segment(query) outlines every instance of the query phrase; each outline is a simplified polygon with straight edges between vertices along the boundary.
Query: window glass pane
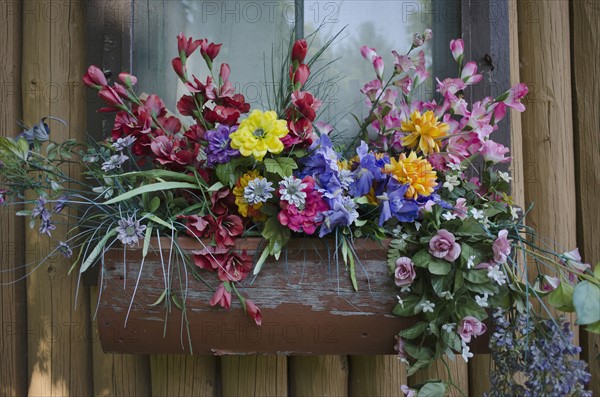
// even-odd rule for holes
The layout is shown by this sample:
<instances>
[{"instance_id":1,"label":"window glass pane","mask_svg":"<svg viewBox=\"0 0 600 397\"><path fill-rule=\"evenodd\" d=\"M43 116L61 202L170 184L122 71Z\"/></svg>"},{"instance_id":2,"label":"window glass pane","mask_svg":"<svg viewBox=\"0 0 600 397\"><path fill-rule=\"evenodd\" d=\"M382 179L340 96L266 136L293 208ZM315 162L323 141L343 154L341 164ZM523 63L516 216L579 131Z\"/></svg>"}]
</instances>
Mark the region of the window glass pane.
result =
<instances>
[{"instance_id":1,"label":"window glass pane","mask_svg":"<svg viewBox=\"0 0 600 397\"><path fill-rule=\"evenodd\" d=\"M304 34L309 35L319 28L315 41L316 47L346 26L340 37L328 51L323 63L338 58L330 67L323 80L326 94L324 101L327 106L320 118L335 125L338 131L353 135L356 131L356 121L350 116L350 112L364 117L369 109L364 104L360 90L365 83L375 78L372 64L361 57L360 48L364 44L376 49L379 55L383 57L388 78L393 67L393 57L390 51L395 50L400 54L404 54L409 50L413 33L422 32L427 28L433 29L434 39L422 47L431 66L429 71L432 76L451 73L455 68L448 46L449 39L459 37L460 25L460 1L353 0L304 0ZM423 99L431 99L435 92L434 80L431 76L418 95Z\"/></svg>"},{"instance_id":2,"label":"window glass pane","mask_svg":"<svg viewBox=\"0 0 600 397\"><path fill-rule=\"evenodd\" d=\"M281 53L281 47L287 48L294 22L295 4L293 0L247 1L215 0L205 1L189 0L152 0L135 2L135 10L133 40L133 71L140 80L140 85L146 93L155 93L162 97L170 110L175 111L176 98L187 92L171 68L171 60L178 55L176 36L181 32L196 39L206 38L210 41L223 44L215 66L216 77L221 63L228 63L231 68L231 81L236 84L236 90L242 93L252 106L268 106L265 94L265 62L269 67L266 81L272 81L270 74L270 61L272 49L277 54ZM188 61L188 71L203 80L208 71L198 50Z\"/></svg>"}]
</instances>

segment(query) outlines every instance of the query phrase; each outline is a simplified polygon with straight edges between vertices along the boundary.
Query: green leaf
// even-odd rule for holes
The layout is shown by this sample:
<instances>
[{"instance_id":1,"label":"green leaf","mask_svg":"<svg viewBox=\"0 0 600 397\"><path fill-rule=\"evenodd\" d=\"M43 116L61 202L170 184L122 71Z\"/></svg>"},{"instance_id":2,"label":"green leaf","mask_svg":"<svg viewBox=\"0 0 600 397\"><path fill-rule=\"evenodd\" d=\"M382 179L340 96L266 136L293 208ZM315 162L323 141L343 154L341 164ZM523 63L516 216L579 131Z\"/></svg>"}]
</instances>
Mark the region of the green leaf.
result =
<instances>
[{"instance_id":1,"label":"green leaf","mask_svg":"<svg viewBox=\"0 0 600 397\"><path fill-rule=\"evenodd\" d=\"M164 190L177 189L191 189L196 190L200 188L197 184L193 184L182 182L161 182L142 186L122 194L101 204L107 205L111 205L131 198L140 195L144 193L160 191Z\"/></svg>"},{"instance_id":2,"label":"green leaf","mask_svg":"<svg viewBox=\"0 0 600 397\"><path fill-rule=\"evenodd\" d=\"M482 284L489 283L490 279L487 275L487 271L484 269L471 269L473 270L462 271L465 280L475 284Z\"/></svg>"},{"instance_id":3,"label":"green leaf","mask_svg":"<svg viewBox=\"0 0 600 397\"><path fill-rule=\"evenodd\" d=\"M424 249L417 252L417 253L413 255L412 260L415 266L418 267L428 267L429 262L434 258L426 249Z\"/></svg>"},{"instance_id":4,"label":"green leaf","mask_svg":"<svg viewBox=\"0 0 600 397\"><path fill-rule=\"evenodd\" d=\"M149 211L151 213L153 213L157 211L160 206L160 203L161 201L159 197L155 196L150 202Z\"/></svg>"},{"instance_id":5,"label":"green leaf","mask_svg":"<svg viewBox=\"0 0 600 397\"><path fill-rule=\"evenodd\" d=\"M146 177L156 179L165 179L163 178L174 179L180 181L193 183L197 182L196 178L192 175L188 175L183 173L166 170L158 169L151 169L153 170L138 171L130 172L118 175L111 175L111 178L142 177Z\"/></svg>"},{"instance_id":6,"label":"green leaf","mask_svg":"<svg viewBox=\"0 0 600 397\"><path fill-rule=\"evenodd\" d=\"M596 264L594 271L595 279L596 277L599 281L600 280L600 262Z\"/></svg>"},{"instance_id":7,"label":"green leaf","mask_svg":"<svg viewBox=\"0 0 600 397\"><path fill-rule=\"evenodd\" d=\"M431 382L425 384L419 391L416 397L438 397L445 396L447 387L445 383L441 382Z\"/></svg>"},{"instance_id":8,"label":"green leaf","mask_svg":"<svg viewBox=\"0 0 600 397\"><path fill-rule=\"evenodd\" d=\"M215 168L215 173L220 182L230 187L234 186L239 178L243 175L246 170L254 164L254 160L248 157L239 157L233 159L229 162L224 164L218 164Z\"/></svg>"},{"instance_id":9,"label":"green leaf","mask_svg":"<svg viewBox=\"0 0 600 397\"><path fill-rule=\"evenodd\" d=\"M281 251L288 241L290 237L291 233L288 228L280 224L276 217L273 217L268 219L265 223L262 235L268 242L268 245L255 266L253 274L256 275L260 272L262 265L268 256L269 255L273 255L275 259L279 259Z\"/></svg>"},{"instance_id":10,"label":"green leaf","mask_svg":"<svg viewBox=\"0 0 600 397\"><path fill-rule=\"evenodd\" d=\"M146 213L144 213L143 216L156 223L166 227L171 230L176 230L174 226L172 224L168 223L162 219L152 214Z\"/></svg>"},{"instance_id":11,"label":"green leaf","mask_svg":"<svg viewBox=\"0 0 600 397\"><path fill-rule=\"evenodd\" d=\"M486 311L482 307L478 305L474 299L469 298L466 302L462 301L460 305L457 305L456 310L461 319L467 316L472 316L476 318L480 321L485 320L488 316Z\"/></svg>"},{"instance_id":12,"label":"green leaf","mask_svg":"<svg viewBox=\"0 0 600 397\"><path fill-rule=\"evenodd\" d=\"M395 316L404 317L412 316L416 313L414 313L416 305L421 301L422 297L417 295L410 295L402 299L403 300L402 304L398 303L394 308L392 312Z\"/></svg>"},{"instance_id":13,"label":"green leaf","mask_svg":"<svg viewBox=\"0 0 600 397\"><path fill-rule=\"evenodd\" d=\"M104 248L108 240L116 234L117 232L116 228L108 232L99 242L85 260L81 266L80 273L83 273L93 264Z\"/></svg>"},{"instance_id":14,"label":"green leaf","mask_svg":"<svg viewBox=\"0 0 600 397\"><path fill-rule=\"evenodd\" d=\"M555 307L560 311L571 312L575 311L575 308L573 304L573 298L574 290L573 286L564 280L562 280L558 287L554 290L548 294L548 300L551 305Z\"/></svg>"},{"instance_id":15,"label":"green leaf","mask_svg":"<svg viewBox=\"0 0 600 397\"><path fill-rule=\"evenodd\" d=\"M444 292L450 292L450 286L452 281L451 277L434 276L431 278L431 282L433 289L437 296L442 297L444 296Z\"/></svg>"},{"instance_id":16,"label":"green leaf","mask_svg":"<svg viewBox=\"0 0 600 397\"><path fill-rule=\"evenodd\" d=\"M449 274L452 268L452 264L446 261L432 257L434 259L433 260L429 262L428 267L429 271L433 274L438 275L445 275Z\"/></svg>"},{"instance_id":17,"label":"green leaf","mask_svg":"<svg viewBox=\"0 0 600 397\"><path fill-rule=\"evenodd\" d=\"M485 231L479 223L469 218L463 222L462 226L457 229L455 235L464 236L468 236L470 237L474 235L485 235Z\"/></svg>"},{"instance_id":18,"label":"green leaf","mask_svg":"<svg viewBox=\"0 0 600 397\"><path fill-rule=\"evenodd\" d=\"M217 191L225 186L222 184L224 183L218 182L214 184L207 189L208 192L213 192Z\"/></svg>"},{"instance_id":19,"label":"green leaf","mask_svg":"<svg viewBox=\"0 0 600 397\"><path fill-rule=\"evenodd\" d=\"M403 338L411 340L420 337L424 333L428 326L428 322L418 322L412 326L399 332L398 335Z\"/></svg>"},{"instance_id":20,"label":"green leaf","mask_svg":"<svg viewBox=\"0 0 600 397\"><path fill-rule=\"evenodd\" d=\"M430 348L423 346L419 346L409 342L405 342L404 347L405 350L408 355L418 360L427 360L433 358L433 352Z\"/></svg>"},{"instance_id":21,"label":"green leaf","mask_svg":"<svg viewBox=\"0 0 600 397\"><path fill-rule=\"evenodd\" d=\"M584 281L575 286L573 297L573 304L575 307L577 315L577 324L582 325L592 324L600 321L600 288L596 285L593 284L588 281Z\"/></svg>"},{"instance_id":22,"label":"green leaf","mask_svg":"<svg viewBox=\"0 0 600 397\"><path fill-rule=\"evenodd\" d=\"M265 159L264 162L265 168L267 172L277 174L284 178L292 175L294 169L299 168L294 159L287 157L278 157L273 159L269 158Z\"/></svg>"},{"instance_id":23,"label":"green leaf","mask_svg":"<svg viewBox=\"0 0 600 397\"><path fill-rule=\"evenodd\" d=\"M144 240L142 253L142 257L144 260L147 255L149 249L151 236L153 228L149 225L146 229Z\"/></svg>"},{"instance_id":24,"label":"green leaf","mask_svg":"<svg viewBox=\"0 0 600 397\"><path fill-rule=\"evenodd\" d=\"M600 321L597 322L589 325L588 324L585 328L586 331L591 333L600 334Z\"/></svg>"},{"instance_id":25,"label":"green leaf","mask_svg":"<svg viewBox=\"0 0 600 397\"><path fill-rule=\"evenodd\" d=\"M459 337L456 332L453 331L449 332L442 330L442 339L446 345L452 349L457 352L461 352L462 348L461 341Z\"/></svg>"},{"instance_id":26,"label":"green leaf","mask_svg":"<svg viewBox=\"0 0 600 397\"><path fill-rule=\"evenodd\" d=\"M154 303L148 305L151 306L156 306L162 302L165 298L167 293L167 289L164 289L160 296L159 297Z\"/></svg>"}]
</instances>

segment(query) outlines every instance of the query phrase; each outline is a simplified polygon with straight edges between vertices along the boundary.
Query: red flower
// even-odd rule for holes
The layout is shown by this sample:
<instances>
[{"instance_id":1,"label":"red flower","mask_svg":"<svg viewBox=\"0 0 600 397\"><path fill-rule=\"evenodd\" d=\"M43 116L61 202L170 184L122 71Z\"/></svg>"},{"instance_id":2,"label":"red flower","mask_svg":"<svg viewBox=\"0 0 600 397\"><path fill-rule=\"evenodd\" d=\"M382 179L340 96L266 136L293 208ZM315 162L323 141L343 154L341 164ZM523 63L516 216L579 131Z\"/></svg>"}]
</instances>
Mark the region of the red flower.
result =
<instances>
[{"instance_id":1,"label":"red flower","mask_svg":"<svg viewBox=\"0 0 600 397\"><path fill-rule=\"evenodd\" d=\"M310 70L308 66L304 64L300 64L294 74L293 68L294 67L290 66L290 77L293 81L294 85L298 85L303 86L306 82L308 79L310 75Z\"/></svg>"},{"instance_id":2,"label":"red flower","mask_svg":"<svg viewBox=\"0 0 600 397\"><path fill-rule=\"evenodd\" d=\"M221 188L221 189L211 194L211 201L212 205L211 212L215 215L219 216L220 215L226 214L231 211L232 208L235 208L235 197L229 188Z\"/></svg>"},{"instance_id":3,"label":"red flower","mask_svg":"<svg viewBox=\"0 0 600 397\"><path fill-rule=\"evenodd\" d=\"M250 300L246 299L245 302L245 309L249 316L252 317L256 324L260 326L262 322L262 314L260 309Z\"/></svg>"},{"instance_id":4,"label":"red flower","mask_svg":"<svg viewBox=\"0 0 600 397\"><path fill-rule=\"evenodd\" d=\"M221 283L215 292L213 296L210 301L210 306L214 306L218 305L227 309L228 310L230 309L231 301L231 293L224 287L224 283Z\"/></svg>"},{"instance_id":5,"label":"red flower","mask_svg":"<svg viewBox=\"0 0 600 397\"><path fill-rule=\"evenodd\" d=\"M121 97L117 91L112 87L108 86L104 86L99 90L98 96L106 103L111 107L107 108L103 108L98 111L102 112L109 112L119 110L125 107L124 103Z\"/></svg>"},{"instance_id":6,"label":"red flower","mask_svg":"<svg viewBox=\"0 0 600 397\"><path fill-rule=\"evenodd\" d=\"M232 247L235 246L235 237L240 236L243 232L243 226L242 219L236 215L225 215L227 214L216 217L216 219L208 215L208 221L214 234L215 241L218 246L228 246Z\"/></svg>"},{"instance_id":7,"label":"red flower","mask_svg":"<svg viewBox=\"0 0 600 397\"><path fill-rule=\"evenodd\" d=\"M195 102L193 97L189 95L183 95L177 103L177 108L180 113L184 116L188 116L195 117L194 113L197 109Z\"/></svg>"},{"instance_id":8,"label":"red flower","mask_svg":"<svg viewBox=\"0 0 600 397\"><path fill-rule=\"evenodd\" d=\"M187 81L187 71L185 66L179 57L172 59L172 66L177 75L178 75L183 82Z\"/></svg>"},{"instance_id":9,"label":"red flower","mask_svg":"<svg viewBox=\"0 0 600 397\"><path fill-rule=\"evenodd\" d=\"M304 60L305 58L307 53L308 47L307 43L305 39L300 39L295 42L293 46L292 53L292 61L297 61L300 65Z\"/></svg>"},{"instance_id":10,"label":"red flower","mask_svg":"<svg viewBox=\"0 0 600 397\"><path fill-rule=\"evenodd\" d=\"M215 271L221 267L224 262L226 257L229 253L229 249L224 247L220 247L208 246L201 250L191 251L194 255L193 259L195 263L199 268L212 271Z\"/></svg>"},{"instance_id":11,"label":"red flower","mask_svg":"<svg viewBox=\"0 0 600 397\"><path fill-rule=\"evenodd\" d=\"M144 108L149 111L150 114L155 117L162 117L166 115L166 111L165 104L160 97L154 94L150 94L145 101L142 101Z\"/></svg>"},{"instance_id":12,"label":"red flower","mask_svg":"<svg viewBox=\"0 0 600 397\"><path fill-rule=\"evenodd\" d=\"M293 146L297 146L306 147L311 145L316 137L313 132L313 128L312 124L307 118L302 118L294 122L289 122L288 125L289 133L284 137L281 140L285 147L289 148Z\"/></svg>"},{"instance_id":13,"label":"red flower","mask_svg":"<svg viewBox=\"0 0 600 397\"><path fill-rule=\"evenodd\" d=\"M252 258L244 252L240 255L237 254L224 247L215 247L209 246L202 250L193 251L195 264L200 268L213 271L217 270L219 280L224 281L240 281L246 278L252 268Z\"/></svg>"},{"instance_id":14,"label":"red flower","mask_svg":"<svg viewBox=\"0 0 600 397\"><path fill-rule=\"evenodd\" d=\"M184 135L188 140L189 142L198 143L202 143L200 142L204 139L205 129L201 125L195 124L191 126L189 130L185 131Z\"/></svg>"},{"instance_id":15,"label":"red flower","mask_svg":"<svg viewBox=\"0 0 600 397\"><path fill-rule=\"evenodd\" d=\"M292 94L292 102L299 112L310 121L314 121L316 117L316 113L321 106L322 102L314 97L310 92L304 91L294 91Z\"/></svg>"},{"instance_id":16,"label":"red flower","mask_svg":"<svg viewBox=\"0 0 600 397\"><path fill-rule=\"evenodd\" d=\"M201 43L200 50L203 57L211 61L215 59L218 55L222 44L208 43L206 39L204 39Z\"/></svg>"},{"instance_id":17,"label":"red flower","mask_svg":"<svg viewBox=\"0 0 600 397\"><path fill-rule=\"evenodd\" d=\"M83 81L86 86L93 88L98 89L98 90L107 85L107 80L103 73L99 68L94 65L90 65L86 73L83 78Z\"/></svg>"},{"instance_id":18,"label":"red flower","mask_svg":"<svg viewBox=\"0 0 600 397\"><path fill-rule=\"evenodd\" d=\"M137 77L134 76L128 73L123 72L119 74L119 79L126 87L131 88L135 85L137 84Z\"/></svg>"},{"instance_id":19,"label":"red flower","mask_svg":"<svg viewBox=\"0 0 600 397\"><path fill-rule=\"evenodd\" d=\"M224 98L223 99L224 104L228 106L233 107L239 110L241 114L242 113L246 113L249 112L250 108L250 104L246 103L245 101L245 97L241 94L235 94L231 96Z\"/></svg>"},{"instance_id":20,"label":"red flower","mask_svg":"<svg viewBox=\"0 0 600 397\"><path fill-rule=\"evenodd\" d=\"M200 44L201 46L202 40L193 40L190 36L189 40L182 32L177 36L178 44L178 50L180 57L185 58L189 57L197 48Z\"/></svg>"},{"instance_id":21,"label":"red flower","mask_svg":"<svg viewBox=\"0 0 600 397\"><path fill-rule=\"evenodd\" d=\"M210 237L211 233L209 227L209 222L204 219L204 218L197 215L181 216L180 219L186 219L186 233L191 236L198 238L206 238Z\"/></svg>"},{"instance_id":22,"label":"red flower","mask_svg":"<svg viewBox=\"0 0 600 397\"><path fill-rule=\"evenodd\" d=\"M215 124L217 123L229 126L235 125L241 114L239 110L234 108L222 106L215 106L215 108L211 110L207 110L204 116L206 120L210 123Z\"/></svg>"}]
</instances>

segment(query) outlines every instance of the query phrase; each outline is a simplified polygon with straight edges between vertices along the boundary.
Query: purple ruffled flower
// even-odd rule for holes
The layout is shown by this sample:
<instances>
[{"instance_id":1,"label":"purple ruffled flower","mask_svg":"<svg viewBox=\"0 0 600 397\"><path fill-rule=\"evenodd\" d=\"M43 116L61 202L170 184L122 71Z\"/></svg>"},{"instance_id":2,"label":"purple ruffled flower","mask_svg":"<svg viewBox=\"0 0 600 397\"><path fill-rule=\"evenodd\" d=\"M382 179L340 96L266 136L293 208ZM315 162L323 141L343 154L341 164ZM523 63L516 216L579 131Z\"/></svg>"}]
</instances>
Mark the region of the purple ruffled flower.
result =
<instances>
[{"instance_id":1,"label":"purple ruffled flower","mask_svg":"<svg viewBox=\"0 0 600 397\"><path fill-rule=\"evenodd\" d=\"M379 224L381 227L389 218L396 217L401 222L412 222L418 217L419 208L416 202L405 198L405 194L408 188L408 185L404 185L391 178L387 185L387 191L377 197L380 203L381 209Z\"/></svg>"},{"instance_id":2,"label":"purple ruffled flower","mask_svg":"<svg viewBox=\"0 0 600 397\"><path fill-rule=\"evenodd\" d=\"M205 138L208 142L208 145L206 149L207 159L208 166L212 167L217 164L223 164L229 162L231 158L240 156L240 152L236 149L232 149L230 145L230 134L237 130L237 126L230 127L223 125L219 125L216 130L208 130L205 134Z\"/></svg>"}]
</instances>

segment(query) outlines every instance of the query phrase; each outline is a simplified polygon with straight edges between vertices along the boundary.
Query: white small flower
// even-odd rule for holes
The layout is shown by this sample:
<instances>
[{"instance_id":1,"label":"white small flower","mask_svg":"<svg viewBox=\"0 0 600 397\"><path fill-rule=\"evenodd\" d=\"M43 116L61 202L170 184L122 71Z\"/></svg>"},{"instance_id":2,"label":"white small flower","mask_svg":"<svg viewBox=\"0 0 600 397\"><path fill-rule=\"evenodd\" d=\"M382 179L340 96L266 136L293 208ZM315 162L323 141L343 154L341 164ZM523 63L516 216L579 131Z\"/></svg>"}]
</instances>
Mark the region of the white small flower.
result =
<instances>
[{"instance_id":1,"label":"white small flower","mask_svg":"<svg viewBox=\"0 0 600 397\"><path fill-rule=\"evenodd\" d=\"M471 211L472 217L477 220L482 219L484 218L483 214L483 210L477 210L476 208L472 208Z\"/></svg>"},{"instance_id":2,"label":"white small flower","mask_svg":"<svg viewBox=\"0 0 600 397\"><path fill-rule=\"evenodd\" d=\"M443 185L443 187L448 189L448 191L452 192L454 188L460 185L460 182L457 175L446 175L445 180L446 180Z\"/></svg>"},{"instance_id":3,"label":"white small flower","mask_svg":"<svg viewBox=\"0 0 600 397\"><path fill-rule=\"evenodd\" d=\"M487 276L494 281L499 285L503 285L507 283L507 279L505 274L504 274L500 268L500 266L496 264L497 265L489 266Z\"/></svg>"},{"instance_id":4,"label":"white small flower","mask_svg":"<svg viewBox=\"0 0 600 397\"><path fill-rule=\"evenodd\" d=\"M504 172L498 171L498 176L503 180L508 183L512 180L512 176L511 178L508 172Z\"/></svg>"},{"instance_id":5,"label":"white small flower","mask_svg":"<svg viewBox=\"0 0 600 397\"><path fill-rule=\"evenodd\" d=\"M420 222L416 221L413 223L417 232L420 230L421 226L422 226Z\"/></svg>"},{"instance_id":6,"label":"white small flower","mask_svg":"<svg viewBox=\"0 0 600 397\"><path fill-rule=\"evenodd\" d=\"M397 296L397 300L400 305L404 308L404 303L402 299L398 294Z\"/></svg>"},{"instance_id":7,"label":"white small flower","mask_svg":"<svg viewBox=\"0 0 600 397\"><path fill-rule=\"evenodd\" d=\"M457 215L452 213L453 212L446 212L442 214L442 218L447 221L452 220L457 218Z\"/></svg>"},{"instance_id":8,"label":"white small flower","mask_svg":"<svg viewBox=\"0 0 600 397\"><path fill-rule=\"evenodd\" d=\"M461 163L451 163L447 165L451 170L455 171L459 171L462 170L462 166Z\"/></svg>"},{"instance_id":9,"label":"white small flower","mask_svg":"<svg viewBox=\"0 0 600 397\"><path fill-rule=\"evenodd\" d=\"M488 293L484 293L484 295L482 296L476 295L475 298L476 302L479 306L483 308L487 308L489 305L487 300L488 298Z\"/></svg>"},{"instance_id":10,"label":"white small flower","mask_svg":"<svg viewBox=\"0 0 600 397\"><path fill-rule=\"evenodd\" d=\"M128 158L127 156L119 154L110 157L109 160L105 161L102 166L102 171L107 172L121 167L121 166Z\"/></svg>"},{"instance_id":11,"label":"white small flower","mask_svg":"<svg viewBox=\"0 0 600 397\"><path fill-rule=\"evenodd\" d=\"M447 300L451 300L453 299L453 295L449 292L451 291L443 291L440 295Z\"/></svg>"},{"instance_id":12,"label":"white small flower","mask_svg":"<svg viewBox=\"0 0 600 397\"><path fill-rule=\"evenodd\" d=\"M435 306L436 305L428 300L425 301L419 305L423 312L429 312L433 313Z\"/></svg>"},{"instance_id":13,"label":"white small flower","mask_svg":"<svg viewBox=\"0 0 600 397\"><path fill-rule=\"evenodd\" d=\"M401 225L397 225L392 231L392 235L396 238L400 237L400 235L402 231L402 227Z\"/></svg>"},{"instance_id":14,"label":"white small flower","mask_svg":"<svg viewBox=\"0 0 600 397\"><path fill-rule=\"evenodd\" d=\"M490 227L492 223L488 217L484 217L481 221L482 224L487 228L489 228Z\"/></svg>"},{"instance_id":15,"label":"white small flower","mask_svg":"<svg viewBox=\"0 0 600 397\"><path fill-rule=\"evenodd\" d=\"M248 185L244 189L244 198L248 204L256 204L266 202L270 198L274 196L270 193L276 190L272 188L272 183L263 178L256 178L248 182Z\"/></svg>"},{"instance_id":16,"label":"white small flower","mask_svg":"<svg viewBox=\"0 0 600 397\"><path fill-rule=\"evenodd\" d=\"M474 255L470 255L467 261L467 268L470 269L474 267L474 259L477 257Z\"/></svg>"},{"instance_id":17,"label":"white small flower","mask_svg":"<svg viewBox=\"0 0 600 397\"><path fill-rule=\"evenodd\" d=\"M512 220L515 220L519 218L519 208L517 207L511 207L511 214Z\"/></svg>"},{"instance_id":18,"label":"white small flower","mask_svg":"<svg viewBox=\"0 0 600 397\"><path fill-rule=\"evenodd\" d=\"M447 323L449 324L445 324L442 326L442 330L447 331L445 332L449 333L453 332L456 327L456 324L454 323Z\"/></svg>"},{"instance_id":19,"label":"white small flower","mask_svg":"<svg viewBox=\"0 0 600 397\"><path fill-rule=\"evenodd\" d=\"M466 363L467 362L468 362L470 358L474 357L473 356L473 353L470 352L470 349L468 345L465 345L467 344L463 342L462 351L462 356Z\"/></svg>"},{"instance_id":20,"label":"white small flower","mask_svg":"<svg viewBox=\"0 0 600 397\"><path fill-rule=\"evenodd\" d=\"M403 293L411 292L410 291L410 286L406 285L404 286L402 286L400 291Z\"/></svg>"},{"instance_id":21,"label":"white small flower","mask_svg":"<svg viewBox=\"0 0 600 397\"><path fill-rule=\"evenodd\" d=\"M118 151L122 151L126 149L132 145L136 140L138 138L131 136L127 136L123 138L118 138L117 141L112 144L112 147L116 149Z\"/></svg>"},{"instance_id":22,"label":"white small flower","mask_svg":"<svg viewBox=\"0 0 600 397\"><path fill-rule=\"evenodd\" d=\"M306 188L308 184L302 183L301 179L291 176L283 179L280 183L280 187L279 191L281 195L281 200L287 201L298 208L303 208L307 194L302 190Z\"/></svg>"}]
</instances>

